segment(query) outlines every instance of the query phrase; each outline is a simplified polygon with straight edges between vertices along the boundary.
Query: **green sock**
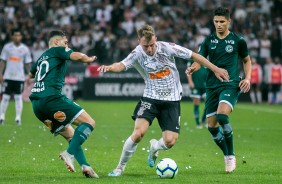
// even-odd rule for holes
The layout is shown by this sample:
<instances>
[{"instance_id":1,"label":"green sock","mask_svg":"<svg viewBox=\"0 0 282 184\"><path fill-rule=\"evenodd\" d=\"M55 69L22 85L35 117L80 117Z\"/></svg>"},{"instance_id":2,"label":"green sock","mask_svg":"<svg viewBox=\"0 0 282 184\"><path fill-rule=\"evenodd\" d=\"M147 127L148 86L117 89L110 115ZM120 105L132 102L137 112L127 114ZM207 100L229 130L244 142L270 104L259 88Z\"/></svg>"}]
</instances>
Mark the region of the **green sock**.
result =
<instances>
[{"instance_id":1,"label":"green sock","mask_svg":"<svg viewBox=\"0 0 282 184\"><path fill-rule=\"evenodd\" d=\"M201 122L205 123L206 119L206 111L204 110L202 117L202 118Z\"/></svg>"},{"instance_id":2,"label":"green sock","mask_svg":"<svg viewBox=\"0 0 282 184\"><path fill-rule=\"evenodd\" d=\"M228 153L228 155L234 155L233 138L233 133L231 125L229 122L229 119L227 115L223 114L217 114L217 120L222 127L224 137L225 137Z\"/></svg>"},{"instance_id":3,"label":"green sock","mask_svg":"<svg viewBox=\"0 0 282 184\"><path fill-rule=\"evenodd\" d=\"M199 125L200 124L199 119L199 105L194 105L194 116L196 123L196 125Z\"/></svg>"},{"instance_id":4,"label":"green sock","mask_svg":"<svg viewBox=\"0 0 282 184\"><path fill-rule=\"evenodd\" d=\"M92 130L93 132L93 127L90 125L86 123L81 123L76 129L73 137L69 144L69 146L67 150L67 152L73 155L74 155L75 159L78 161L79 165L89 165L86 160L84 153L81 146L89 136L91 132Z\"/></svg>"},{"instance_id":5,"label":"green sock","mask_svg":"<svg viewBox=\"0 0 282 184\"><path fill-rule=\"evenodd\" d=\"M228 153L226 142L225 139L220 130L219 127L215 127L215 128L208 127L208 129L211 134L213 139L218 146L222 151L225 156L229 154Z\"/></svg>"}]
</instances>

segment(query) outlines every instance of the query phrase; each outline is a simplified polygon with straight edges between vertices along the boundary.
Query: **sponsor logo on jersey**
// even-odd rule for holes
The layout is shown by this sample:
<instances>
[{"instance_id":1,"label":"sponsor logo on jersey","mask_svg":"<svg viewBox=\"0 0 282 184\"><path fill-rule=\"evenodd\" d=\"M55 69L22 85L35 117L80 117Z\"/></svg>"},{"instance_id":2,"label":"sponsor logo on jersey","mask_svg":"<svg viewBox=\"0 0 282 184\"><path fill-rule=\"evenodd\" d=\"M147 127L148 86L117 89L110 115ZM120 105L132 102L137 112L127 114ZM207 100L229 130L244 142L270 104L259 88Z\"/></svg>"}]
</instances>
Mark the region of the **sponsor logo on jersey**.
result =
<instances>
[{"instance_id":1,"label":"sponsor logo on jersey","mask_svg":"<svg viewBox=\"0 0 282 184\"><path fill-rule=\"evenodd\" d=\"M212 40L211 39L211 43L218 43L218 40L216 39Z\"/></svg>"},{"instance_id":2,"label":"sponsor logo on jersey","mask_svg":"<svg viewBox=\"0 0 282 184\"><path fill-rule=\"evenodd\" d=\"M10 56L9 59L11 62L20 62L21 58L20 60L20 57L14 56Z\"/></svg>"},{"instance_id":3,"label":"sponsor logo on jersey","mask_svg":"<svg viewBox=\"0 0 282 184\"><path fill-rule=\"evenodd\" d=\"M234 44L236 42L233 40L225 40L226 44Z\"/></svg>"},{"instance_id":4,"label":"sponsor logo on jersey","mask_svg":"<svg viewBox=\"0 0 282 184\"><path fill-rule=\"evenodd\" d=\"M231 53L233 50L233 46L229 45L228 44L225 48L226 52Z\"/></svg>"},{"instance_id":5,"label":"sponsor logo on jersey","mask_svg":"<svg viewBox=\"0 0 282 184\"><path fill-rule=\"evenodd\" d=\"M170 69L168 68L164 68L166 69L153 73L149 73L149 78L152 79L161 79L165 77L170 75Z\"/></svg>"}]
</instances>

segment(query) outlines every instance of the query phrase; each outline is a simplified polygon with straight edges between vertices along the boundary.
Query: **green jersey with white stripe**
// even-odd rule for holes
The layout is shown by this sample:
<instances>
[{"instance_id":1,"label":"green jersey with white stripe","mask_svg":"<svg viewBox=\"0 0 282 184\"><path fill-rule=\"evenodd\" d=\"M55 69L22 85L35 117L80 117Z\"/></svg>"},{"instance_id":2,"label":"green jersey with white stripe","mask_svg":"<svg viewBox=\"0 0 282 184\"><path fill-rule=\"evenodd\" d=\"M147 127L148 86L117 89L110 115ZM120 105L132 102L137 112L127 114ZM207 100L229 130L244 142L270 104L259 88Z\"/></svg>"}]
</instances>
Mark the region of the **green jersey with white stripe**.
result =
<instances>
[{"instance_id":1,"label":"green jersey with white stripe","mask_svg":"<svg viewBox=\"0 0 282 184\"><path fill-rule=\"evenodd\" d=\"M35 81L30 98L40 98L55 95L60 95L61 93L62 88L64 84L66 70L67 68L67 62L70 58L70 54L73 52L71 49L63 47L52 47L43 53L39 58L32 66L30 70L30 71L35 77Z\"/></svg>"},{"instance_id":2,"label":"green jersey with white stripe","mask_svg":"<svg viewBox=\"0 0 282 184\"><path fill-rule=\"evenodd\" d=\"M231 86L238 87L238 83L240 82L241 78L239 72L238 63L239 59L247 57L249 53L246 42L243 37L237 34L230 32L224 39L220 39L216 36L216 32L206 37L205 41L201 45L199 50L199 54L205 57L209 56L208 57L210 62L219 67L227 70L229 75L229 82L225 81L221 82L214 74L211 70L207 69L208 75L206 83L206 88L215 88L226 85Z\"/></svg>"}]
</instances>

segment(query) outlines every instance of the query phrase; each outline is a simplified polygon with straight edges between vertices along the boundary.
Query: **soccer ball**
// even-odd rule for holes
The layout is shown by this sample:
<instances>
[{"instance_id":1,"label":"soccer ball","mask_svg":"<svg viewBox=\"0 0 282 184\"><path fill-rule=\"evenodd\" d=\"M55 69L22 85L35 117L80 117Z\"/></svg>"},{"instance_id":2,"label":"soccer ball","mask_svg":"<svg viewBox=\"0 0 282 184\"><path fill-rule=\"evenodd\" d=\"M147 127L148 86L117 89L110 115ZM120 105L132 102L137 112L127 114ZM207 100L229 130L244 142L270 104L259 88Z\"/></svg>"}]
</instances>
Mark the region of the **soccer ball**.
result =
<instances>
[{"instance_id":1,"label":"soccer ball","mask_svg":"<svg viewBox=\"0 0 282 184\"><path fill-rule=\"evenodd\" d=\"M165 159L161 159L158 163L156 167L156 174L161 178L168 178L172 179L173 178L177 175L178 171L178 167L175 161L169 158L163 158Z\"/></svg>"}]
</instances>

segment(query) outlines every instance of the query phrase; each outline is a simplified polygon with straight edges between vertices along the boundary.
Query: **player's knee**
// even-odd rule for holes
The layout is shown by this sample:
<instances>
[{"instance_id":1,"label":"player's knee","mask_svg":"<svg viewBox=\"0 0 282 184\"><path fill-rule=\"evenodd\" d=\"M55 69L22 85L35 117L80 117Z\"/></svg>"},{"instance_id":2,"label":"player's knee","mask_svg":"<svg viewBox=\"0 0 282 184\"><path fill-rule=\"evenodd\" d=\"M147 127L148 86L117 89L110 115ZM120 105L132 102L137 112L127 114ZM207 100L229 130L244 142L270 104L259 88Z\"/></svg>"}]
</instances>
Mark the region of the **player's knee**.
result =
<instances>
[{"instance_id":1,"label":"player's knee","mask_svg":"<svg viewBox=\"0 0 282 184\"><path fill-rule=\"evenodd\" d=\"M133 141L133 142L137 143L141 141L145 134L146 133L138 129L137 130L135 129L131 137L132 137Z\"/></svg>"},{"instance_id":2,"label":"player's knee","mask_svg":"<svg viewBox=\"0 0 282 184\"><path fill-rule=\"evenodd\" d=\"M169 148L173 147L176 142L178 138L177 136L167 136L164 138L164 142L167 148Z\"/></svg>"},{"instance_id":3,"label":"player's knee","mask_svg":"<svg viewBox=\"0 0 282 184\"><path fill-rule=\"evenodd\" d=\"M220 125L221 125L223 132L223 134L228 134L232 133L232 128L229 122L229 119L227 115L223 114L218 114L217 116L217 120Z\"/></svg>"},{"instance_id":4,"label":"player's knee","mask_svg":"<svg viewBox=\"0 0 282 184\"><path fill-rule=\"evenodd\" d=\"M225 114L217 114L216 117L217 122L222 126L222 125L227 124L229 123L229 119L227 115Z\"/></svg>"}]
</instances>

